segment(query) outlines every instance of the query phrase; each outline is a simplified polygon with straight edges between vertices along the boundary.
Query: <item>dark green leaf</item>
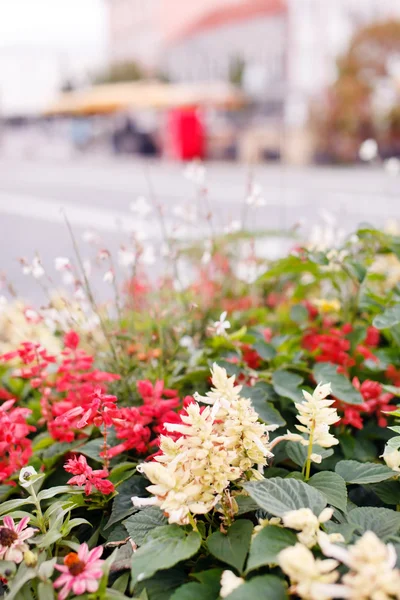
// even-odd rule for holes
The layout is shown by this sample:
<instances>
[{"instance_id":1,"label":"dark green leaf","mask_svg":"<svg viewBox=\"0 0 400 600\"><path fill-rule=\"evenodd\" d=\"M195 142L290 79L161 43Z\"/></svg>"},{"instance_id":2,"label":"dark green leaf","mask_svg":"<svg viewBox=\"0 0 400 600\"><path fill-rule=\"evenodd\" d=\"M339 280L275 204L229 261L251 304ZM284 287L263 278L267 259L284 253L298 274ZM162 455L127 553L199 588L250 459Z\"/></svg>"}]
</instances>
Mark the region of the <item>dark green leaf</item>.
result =
<instances>
[{"instance_id":1,"label":"dark green leaf","mask_svg":"<svg viewBox=\"0 0 400 600\"><path fill-rule=\"evenodd\" d=\"M312 476L308 482L308 484L320 491L326 498L328 503L329 504L345 512L347 505L347 490L345 481L341 476L336 473L328 471L323 471Z\"/></svg>"},{"instance_id":2,"label":"dark green leaf","mask_svg":"<svg viewBox=\"0 0 400 600\"><path fill-rule=\"evenodd\" d=\"M207 540L207 546L212 555L219 560L235 568L240 573L242 572L250 544L251 536L253 529L253 524L249 520L240 519L231 526L226 534L224 534L218 531L212 534Z\"/></svg>"},{"instance_id":3,"label":"dark green leaf","mask_svg":"<svg viewBox=\"0 0 400 600\"><path fill-rule=\"evenodd\" d=\"M284 426L286 423L282 416L272 403L267 401L268 395L266 391L260 387L249 387L245 386L242 390L243 397L250 398L253 406L258 415L263 422L269 424L275 424L280 426L278 427Z\"/></svg>"},{"instance_id":4,"label":"dark green leaf","mask_svg":"<svg viewBox=\"0 0 400 600\"><path fill-rule=\"evenodd\" d=\"M263 341L260 341L255 343L253 347L262 359L268 361L272 359L276 356L276 351L274 347L272 345L267 343Z\"/></svg>"},{"instance_id":5,"label":"dark green leaf","mask_svg":"<svg viewBox=\"0 0 400 600\"><path fill-rule=\"evenodd\" d=\"M133 476L132 478L122 483L118 488L118 495L114 498L112 510L110 518L106 524L105 529L109 528L110 526L137 511L134 507L131 500L132 496L147 496L146 488L150 482L141 476Z\"/></svg>"},{"instance_id":6,"label":"dark green leaf","mask_svg":"<svg viewBox=\"0 0 400 600\"><path fill-rule=\"evenodd\" d=\"M358 484L362 484L377 483L393 477L397 474L396 473L384 465L376 463L361 463L351 460L345 460L338 462L335 468L336 473L340 475L347 483Z\"/></svg>"},{"instance_id":7,"label":"dark green leaf","mask_svg":"<svg viewBox=\"0 0 400 600\"><path fill-rule=\"evenodd\" d=\"M273 478L260 481L247 483L244 486L249 495L257 502L260 507L276 516L283 516L286 512L303 508L309 508L318 516L326 506L327 502L324 496L317 490L313 487L303 482L296 479Z\"/></svg>"},{"instance_id":8,"label":"dark green leaf","mask_svg":"<svg viewBox=\"0 0 400 600\"><path fill-rule=\"evenodd\" d=\"M386 308L384 312L380 315L376 316L373 321L373 325L378 329L385 329L394 327L396 325L400 324L400 304L390 307Z\"/></svg>"},{"instance_id":9,"label":"dark green leaf","mask_svg":"<svg viewBox=\"0 0 400 600\"><path fill-rule=\"evenodd\" d=\"M348 523L355 526L358 532L362 534L369 530L374 532L380 539L385 540L391 536L396 535L400 528L400 513L386 508L368 507L356 507L348 513Z\"/></svg>"},{"instance_id":10,"label":"dark green leaf","mask_svg":"<svg viewBox=\"0 0 400 600\"><path fill-rule=\"evenodd\" d=\"M296 402L301 401L302 397L302 392L299 386L303 383L303 378L298 375L285 370L278 370L273 373L272 378L272 382L275 392L280 396L286 397Z\"/></svg>"},{"instance_id":11,"label":"dark green leaf","mask_svg":"<svg viewBox=\"0 0 400 600\"><path fill-rule=\"evenodd\" d=\"M143 544L148 533L155 528L167 524L167 520L160 509L154 505L143 509L126 519L123 523L133 541L139 546Z\"/></svg>"},{"instance_id":12,"label":"dark green leaf","mask_svg":"<svg viewBox=\"0 0 400 600\"><path fill-rule=\"evenodd\" d=\"M270 525L263 528L253 539L251 545L246 568L246 573L264 566L277 564L277 557L280 552L287 547L293 545L297 542L297 537L293 532L278 526Z\"/></svg>"},{"instance_id":13,"label":"dark green leaf","mask_svg":"<svg viewBox=\"0 0 400 600\"><path fill-rule=\"evenodd\" d=\"M302 467L306 461L308 449L308 447L296 442L287 442L286 447L286 452L288 457L299 466ZM333 450L323 448L317 445L313 445L313 453L321 454L322 459L327 458L333 454Z\"/></svg>"},{"instance_id":14,"label":"dark green leaf","mask_svg":"<svg viewBox=\"0 0 400 600\"><path fill-rule=\"evenodd\" d=\"M228 600L285 600L288 598L285 584L282 579L272 575L261 576L255 577L236 588L232 593L227 596Z\"/></svg>"},{"instance_id":15,"label":"dark green leaf","mask_svg":"<svg viewBox=\"0 0 400 600\"><path fill-rule=\"evenodd\" d=\"M166 525L155 529L149 534L146 542L134 553L131 567L132 585L139 581L142 581L152 576L158 571L172 567L181 561L185 560L196 554L201 545L201 537L198 532L192 531L187 534L184 529L176 525Z\"/></svg>"}]
</instances>

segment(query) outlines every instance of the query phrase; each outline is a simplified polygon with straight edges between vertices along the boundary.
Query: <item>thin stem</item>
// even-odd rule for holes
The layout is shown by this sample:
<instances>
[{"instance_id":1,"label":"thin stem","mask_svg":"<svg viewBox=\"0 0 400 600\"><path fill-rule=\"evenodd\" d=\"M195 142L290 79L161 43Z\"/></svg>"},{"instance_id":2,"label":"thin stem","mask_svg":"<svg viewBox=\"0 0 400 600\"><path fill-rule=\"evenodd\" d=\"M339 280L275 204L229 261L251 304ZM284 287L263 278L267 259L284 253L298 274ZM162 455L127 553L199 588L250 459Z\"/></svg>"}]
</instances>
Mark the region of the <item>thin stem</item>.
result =
<instances>
[{"instance_id":1,"label":"thin stem","mask_svg":"<svg viewBox=\"0 0 400 600\"><path fill-rule=\"evenodd\" d=\"M192 514L189 511L188 519L189 517L189 521L194 531L198 532L198 530L196 522Z\"/></svg>"},{"instance_id":2,"label":"thin stem","mask_svg":"<svg viewBox=\"0 0 400 600\"><path fill-rule=\"evenodd\" d=\"M306 480L307 482L310 477L311 461L311 457L313 446L313 442L315 423L313 420L313 423L310 435L306 462L305 475L305 482Z\"/></svg>"},{"instance_id":3,"label":"thin stem","mask_svg":"<svg viewBox=\"0 0 400 600\"><path fill-rule=\"evenodd\" d=\"M34 501L37 513L37 517L40 530L44 534L46 533L46 529L44 521L43 515L40 504L33 486L32 484L30 487L30 493Z\"/></svg>"}]
</instances>

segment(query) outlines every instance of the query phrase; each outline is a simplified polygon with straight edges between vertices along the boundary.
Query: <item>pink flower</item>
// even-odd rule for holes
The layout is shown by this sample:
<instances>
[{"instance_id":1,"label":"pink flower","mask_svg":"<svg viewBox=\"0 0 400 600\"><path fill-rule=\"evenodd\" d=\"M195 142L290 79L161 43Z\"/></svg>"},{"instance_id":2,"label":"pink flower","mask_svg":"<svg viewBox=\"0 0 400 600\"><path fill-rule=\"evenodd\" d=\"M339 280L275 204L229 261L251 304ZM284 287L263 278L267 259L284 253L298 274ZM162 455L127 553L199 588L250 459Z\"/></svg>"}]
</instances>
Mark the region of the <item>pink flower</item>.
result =
<instances>
[{"instance_id":1,"label":"pink flower","mask_svg":"<svg viewBox=\"0 0 400 600\"><path fill-rule=\"evenodd\" d=\"M70 459L65 463L64 468L67 472L71 473L75 476L68 480L68 484L72 485L85 486L85 494L88 495L92 492L93 485L100 493L107 495L115 491L114 485L105 478L109 475L108 471L104 469L100 470L93 470L87 463L86 459L82 454L77 458L75 457Z\"/></svg>"},{"instance_id":2,"label":"pink flower","mask_svg":"<svg viewBox=\"0 0 400 600\"><path fill-rule=\"evenodd\" d=\"M29 521L29 517L25 517L16 525L11 517L7 516L3 518L3 526L0 527L0 559L11 561L18 564L22 562L24 553L29 549L28 545L24 542L34 534L37 530L31 527L26 528Z\"/></svg>"},{"instance_id":3,"label":"pink flower","mask_svg":"<svg viewBox=\"0 0 400 600\"><path fill-rule=\"evenodd\" d=\"M58 600L65 600L71 591L77 596L87 592L92 593L97 591L99 586L98 580L103 576L102 567L104 561L99 559L103 552L103 548L100 546L89 551L87 544L83 543L79 548L78 553L72 552L67 555L64 559L64 565L54 565L62 574L53 584L55 588L62 588L58 595Z\"/></svg>"}]
</instances>

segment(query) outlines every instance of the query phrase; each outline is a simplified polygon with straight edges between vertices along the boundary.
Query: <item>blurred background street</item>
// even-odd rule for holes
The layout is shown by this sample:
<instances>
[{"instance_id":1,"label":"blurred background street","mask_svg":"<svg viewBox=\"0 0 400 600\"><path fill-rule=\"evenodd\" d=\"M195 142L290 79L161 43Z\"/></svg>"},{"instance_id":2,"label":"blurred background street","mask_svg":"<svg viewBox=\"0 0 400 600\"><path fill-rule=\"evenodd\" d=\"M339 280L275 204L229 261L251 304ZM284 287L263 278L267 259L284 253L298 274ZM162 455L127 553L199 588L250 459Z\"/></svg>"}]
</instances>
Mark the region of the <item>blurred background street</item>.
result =
<instances>
[{"instance_id":1,"label":"blurred background street","mask_svg":"<svg viewBox=\"0 0 400 600\"><path fill-rule=\"evenodd\" d=\"M67 220L84 255L86 240L99 233L103 247L122 252L132 235L147 245L149 270L163 270L159 258L164 238L207 241L208 236L225 232L263 233L263 253L271 258L287 251L298 238L317 245L338 243L362 221L381 226L400 219L400 0L204 0L197 2L170 0L15 0L0 4L0 270L20 295L35 298L31 280L22 274L20 258L30 261L36 252L44 263L74 253Z\"/></svg>"},{"instance_id":2,"label":"blurred background street","mask_svg":"<svg viewBox=\"0 0 400 600\"><path fill-rule=\"evenodd\" d=\"M178 228L185 219L179 219L178 208L197 204L196 192L191 181L184 177L182 166L176 163L118 160L98 157L58 162L0 160L0 217L2 228L0 239L0 254L3 265L7 265L7 274L20 294L27 295L32 292L32 282L22 275L18 258L38 252L47 266L55 256L70 256L73 252L72 242L66 226L66 217L71 224L77 241L85 253L82 237L88 231L99 231L106 247L116 252L132 230L142 233L150 242L159 244L162 237L159 221L155 215L146 218L129 210L137 197L149 197L150 189L163 208L166 226L169 232L200 239L208 234L208 224L195 221L179 233ZM246 227L254 231L286 232L299 230L303 237L313 235L320 224L322 238L324 226L337 227L339 235L351 232L361 221L384 227L389 217L400 219L399 186L397 178L389 177L381 168L305 167L278 166L255 166L250 172L261 188L264 203L246 216ZM247 192L249 168L215 163L206 167L207 196L213 215L213 224L221 234L228 223L240 223ZM272 258L280 255L293 243L284 236L273 236L266 241L265 251Z\"/></svg>"}]
</instances>

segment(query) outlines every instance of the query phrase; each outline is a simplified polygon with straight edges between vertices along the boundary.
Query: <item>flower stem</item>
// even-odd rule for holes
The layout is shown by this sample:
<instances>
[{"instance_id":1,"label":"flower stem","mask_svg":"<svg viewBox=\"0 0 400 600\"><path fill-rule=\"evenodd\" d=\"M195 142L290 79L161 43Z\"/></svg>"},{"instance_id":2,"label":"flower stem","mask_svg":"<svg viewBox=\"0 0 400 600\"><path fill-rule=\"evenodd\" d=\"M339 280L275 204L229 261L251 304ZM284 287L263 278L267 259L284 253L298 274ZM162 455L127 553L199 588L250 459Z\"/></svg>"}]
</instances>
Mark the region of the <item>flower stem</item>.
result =
<instances>
[{"instance_id":1,"label":"flower stem","mask_svg":"<svg viewBox=\"0 0 400 600\"><path fill-rule=\"evenodd\" d=\"M198 532L198 530L196 522L192 514L189 511L188 519L189 517L189 521L194 531Z\"/></svg>"},{"instance_id":2,"label":"flower stem","mask_svg":"<svg viewBox=\"0 0 400 600\"><path fill-rule=\"evenodd\" d=\"M310 477L311 461L311 456L313 447L313 443L314 431L315 424L313 422L313 424L310 435L308 449L306 462L305 475L305 482L306 480L307 482Z\"/></svg>"},{"instance_id":3,"label":"flower stem","mask_svg":"<svg viewBox=\"0 0 400 600\"><path fill-rule=\"evenodd\" d=\"M43 534L46 533L46 529L44 521L43 514L41 509L40 502L38 499L35 491L33 485L31 485L30 488L30 492L36 508L38 523L40 529Z\"/></svg>"}]
</instances>

